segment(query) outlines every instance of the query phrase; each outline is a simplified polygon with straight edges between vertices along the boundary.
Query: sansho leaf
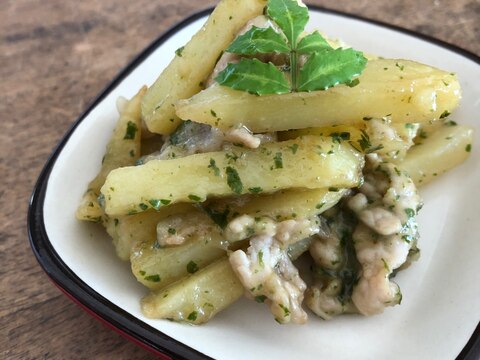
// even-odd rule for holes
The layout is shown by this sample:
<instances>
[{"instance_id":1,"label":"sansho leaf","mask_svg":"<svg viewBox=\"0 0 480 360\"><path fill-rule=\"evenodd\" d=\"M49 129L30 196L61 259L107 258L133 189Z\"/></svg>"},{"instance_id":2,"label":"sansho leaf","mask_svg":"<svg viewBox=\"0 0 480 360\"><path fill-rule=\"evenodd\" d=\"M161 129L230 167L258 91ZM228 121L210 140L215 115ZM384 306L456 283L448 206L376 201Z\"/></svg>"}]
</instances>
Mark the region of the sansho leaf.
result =
<instances>
[{"instance_id":1,"label":"sansho leaf","mask_svg":"<svg viewBox=\"0 0 480 360\"><path fill-rule=\"evenodd\" d=\"M278 33L271 27L263 28L259 28L254 26L245 33L237 37L233 42L226 50L227 52L245 55L252 55L260 53L285 52L289 52L290 49L286 43L284 36L282 34Z\"/></svg>"},{"instance_id":2,"label":"sansho leaf","mask_svg":"<svg viewBox=\"0 0 480 360\"><path fill-rule=\"evenodd\" d=\"M231 63L214 79L221 85L225 85L237 90L242 90L250 93L259 95L270 94L281 94L290 92L290 85L284 74L271 63L264 63L256 59L249 59L243 58L237 63Z\"/></svg>"},{"instance_id":3,"label":"sansho leaf","mask_svg":"<svg viewBox=\"0 0 480 360\"><path fill-rule=\"evenodd\" d=\"M332 50L332 47L328 43L324 37L317 31L307 35L301 39L297 47L297 52L301 54L311 54L315 52L319 52L325 50Z\"/></svg>"},{"instance_id":4,"label":"sansho leaf","mask_svg":"<svg viewBox=\"0 0 480 360\"><path fill-rule=\"evenodd\" d=\"M349 48L345 49L325 50L311 55L300 71L300 77L298 91L305 91L324 90L337 84L350 82L354 77L360 75L364 68L367 60L363 55L363 53Z\"/></svg>"},{"instance_id":5,"label":"sansho leaf","mask_svg":"<svg viewBox=\"0 0 480 360\"><path fill-rule=\"evenodd\" d=\"M270 0L267 7L267 15L276 22L285 35L290 44L290 47L295 50L298 37L303 31L309 19L309 14L306 6L300 6L297 1L287 0Z\"/></svg>"}]
</instances>

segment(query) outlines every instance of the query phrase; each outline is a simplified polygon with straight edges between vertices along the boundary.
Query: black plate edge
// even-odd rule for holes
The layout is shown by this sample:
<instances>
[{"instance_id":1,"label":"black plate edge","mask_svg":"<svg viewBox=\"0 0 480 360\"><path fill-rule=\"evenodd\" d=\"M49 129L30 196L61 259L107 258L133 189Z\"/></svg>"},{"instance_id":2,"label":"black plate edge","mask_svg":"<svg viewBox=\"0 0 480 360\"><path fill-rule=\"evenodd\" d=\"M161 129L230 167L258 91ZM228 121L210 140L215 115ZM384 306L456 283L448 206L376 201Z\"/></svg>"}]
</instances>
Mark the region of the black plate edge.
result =
<instances>
[{"instance_id":1,"label":"black plate edge","mask_svg":"<svg viewBox=\"0 0 480 360\"><path fill-rule=\"evenodd\" d=\"M27 223L28 237L32 250L40 265L52 281L63 291L86 309L113 326L120 333L158 355L164 354L175 359L212 359L180 342L173 339L141 321L115 305L96 292L76 276L55 251L48 238L45 227L43 215L43 208L49 175L59 155L78 125L108 94L144 60L169 38L178 31L200 18L207 15L212 11L213 6L194 13L173 26L162 34L148 46L124 68L119 73L100 93L87 107L85 111L80 115L53 150L41 172L31 195L27 217ZM421 39L452 51L480 64L480 57L473 53L461 48L433 37L394 25L348 13L309 4L309 8L323 13L336 15L376 25ZM480 322L469 340L456 359L461 360L476 360L480 354Z\"/></svg>"}]
</instances>

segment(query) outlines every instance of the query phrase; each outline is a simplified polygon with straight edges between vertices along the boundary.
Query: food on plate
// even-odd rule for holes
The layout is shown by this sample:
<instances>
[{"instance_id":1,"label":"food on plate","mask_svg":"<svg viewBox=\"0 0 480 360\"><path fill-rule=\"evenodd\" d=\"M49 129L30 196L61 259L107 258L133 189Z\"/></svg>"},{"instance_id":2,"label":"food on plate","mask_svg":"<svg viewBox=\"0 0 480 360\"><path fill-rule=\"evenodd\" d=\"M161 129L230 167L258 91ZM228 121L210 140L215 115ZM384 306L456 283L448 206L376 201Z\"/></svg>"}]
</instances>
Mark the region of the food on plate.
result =
<instances>
[{"instance_id":1,"label":"food on plate","mask_svg":"<svg viewBox=\"0 0 480 360\"><path fill-rule=\"evenodd\" d=\"M243 296L268 306L276 322L304 324L309 316L304 305L324 320L349 312L368 316L382 313L388 307L400 304L403 295L393 276L419 258L419 232L416 216L424 204L417 189L464 161L472 150L473 130L450 119L461 99L460 84L453 73L408 60L366 57L362 52L325 38L319 31L303 32L309 18L308 9L298 0L221 0L203 28L184 46L178 49L173 60L148 90L144 87L131 100L118 102L120 115L97 177L89 185L77 211L77 219L102 223L111 236L119 258L130 261L134 277L151 291L140 303L146 317L202 324ZM309 265L299 270L297 260Z\"/></svg>"}]
</instances>

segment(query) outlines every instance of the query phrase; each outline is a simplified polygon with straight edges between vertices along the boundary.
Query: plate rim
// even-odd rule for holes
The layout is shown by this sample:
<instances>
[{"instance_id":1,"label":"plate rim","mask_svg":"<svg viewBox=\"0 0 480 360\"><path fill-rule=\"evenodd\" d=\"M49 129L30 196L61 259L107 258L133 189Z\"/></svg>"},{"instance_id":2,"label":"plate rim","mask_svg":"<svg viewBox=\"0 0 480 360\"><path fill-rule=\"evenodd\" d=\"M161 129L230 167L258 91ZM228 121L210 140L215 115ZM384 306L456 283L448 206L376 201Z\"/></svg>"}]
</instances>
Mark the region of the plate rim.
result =
<instances>
[{"instance_id":1,"label":"plate rim","mask_svg":"<svg viewBox=\"0 0 480 360\"><path fill-rule=\"evenodd\" d=\"M39 264L52 282L68 297L84 310L102 322L128 339L150 351L163 359L213 359L208 356L152 327L111 302L94 290L77 276L60 257L49 240L44 222L43 209L49 177L58 157L77 127L104 98L142 62L150 56L153 52L178 31L212 12L213 6L195 12L181 20L162 33L124 67L87 106L80 116L76 119L51 152L34 186L29 203L27 217L27 231L30 245ZM309 9L318 12L361 21L415 37L444 48L475 62L480 65L480 57L469 51L431 36L395 25L353 14L309 4ZM468 341L457 357L458 360L475 360L480 353L480 321Z\"/></svg>"}]
</instances>

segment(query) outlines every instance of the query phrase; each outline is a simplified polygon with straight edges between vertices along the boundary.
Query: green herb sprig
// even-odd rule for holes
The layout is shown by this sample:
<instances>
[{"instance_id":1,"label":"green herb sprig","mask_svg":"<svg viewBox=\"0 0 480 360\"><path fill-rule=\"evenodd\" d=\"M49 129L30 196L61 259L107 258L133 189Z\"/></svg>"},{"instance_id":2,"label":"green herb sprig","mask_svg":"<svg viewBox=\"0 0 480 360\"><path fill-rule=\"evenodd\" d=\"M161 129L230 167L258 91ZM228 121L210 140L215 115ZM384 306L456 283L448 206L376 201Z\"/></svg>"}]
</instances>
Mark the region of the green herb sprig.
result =
<instances>
[{"instance_id":1,"label":"green herb sprig","mask_svg":"<svg viewBox=\"0 0 480 360\"><path fill-rule=\"evenodd\" d=\"M347 48L333 49L323 37L317 31L300 38L309 19L309 15L307 7L299 5L296 0L269 0L266 7L266 15L280 28L280 33L271 27L263 28L253 27L245 33L237 37L225 52L248 56L235 63L231 63L214 79L221 85L258 95L273 94L284 94L290 92L324 90L339 84L346 84L351 86L358 82L352 82L364 69L367 61L362 52ZM288 66L279 68L270 62L266 63L251 57L260 54L270 53L286 54L289 60ZM300 55L308 57L303 66L299 66L299 59Z\"/></svg>"}]
</instances>

